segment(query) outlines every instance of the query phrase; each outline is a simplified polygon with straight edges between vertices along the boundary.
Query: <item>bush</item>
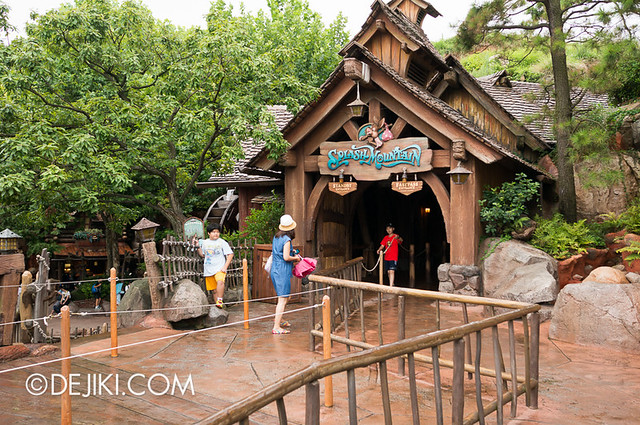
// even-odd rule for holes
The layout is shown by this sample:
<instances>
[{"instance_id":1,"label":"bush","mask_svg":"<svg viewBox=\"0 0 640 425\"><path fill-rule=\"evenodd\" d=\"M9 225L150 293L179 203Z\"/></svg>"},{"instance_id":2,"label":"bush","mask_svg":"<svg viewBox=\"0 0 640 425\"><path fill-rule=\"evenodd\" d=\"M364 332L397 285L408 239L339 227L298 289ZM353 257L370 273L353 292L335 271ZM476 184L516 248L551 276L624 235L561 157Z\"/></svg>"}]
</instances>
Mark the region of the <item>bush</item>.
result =
<instances>
[{"instance_id":1,"label":"bush","mask_svg":"<svg viewBox=\"0 0 640 425\"><path fill-rule=\"evenodd\" d=\"M587 225L586 220L582 220L575 223L567 223L560 214L555 214L552 219L543 219L536 217L538 224L530 245L542 250L557 259L564 259L576 254L586 252L586 248L599 246L603 243L593 232L591 228Z\"/></svg>"},{"instance_id":2,"label":"bush","mask_svg":"<svg viewBox=\"0 0 640 425\"><path fill-rule=\"evenodd\" d=\"M273 242L271 241L278 228L280 218L284 213L284 204L276 200L274 201L265 203L261 209L252 209L246 220L246 228L242 233L237 232L229 235L224 235L224 239L230 242L245 239L255 239L257 243L265 244Z\"/></svg>"},{"instance_id":3,"label":"bush","mask_svg":"<svg viewBox=\"0 0 640 425\"><path fill-rule=\"evenodd\" d=\"M518 229L527 219L528 206L533 200L538 198L539 193L540 183L534 181L526 177L525 173L519 173L513 182L505 182L498 188L494 188L486 189L483 193L483 199L479 201L481 209L480 214L481 219L485 224L485 230L487 234L497 236L510 235L511 232Z\"/></svg>"}]
</instances>

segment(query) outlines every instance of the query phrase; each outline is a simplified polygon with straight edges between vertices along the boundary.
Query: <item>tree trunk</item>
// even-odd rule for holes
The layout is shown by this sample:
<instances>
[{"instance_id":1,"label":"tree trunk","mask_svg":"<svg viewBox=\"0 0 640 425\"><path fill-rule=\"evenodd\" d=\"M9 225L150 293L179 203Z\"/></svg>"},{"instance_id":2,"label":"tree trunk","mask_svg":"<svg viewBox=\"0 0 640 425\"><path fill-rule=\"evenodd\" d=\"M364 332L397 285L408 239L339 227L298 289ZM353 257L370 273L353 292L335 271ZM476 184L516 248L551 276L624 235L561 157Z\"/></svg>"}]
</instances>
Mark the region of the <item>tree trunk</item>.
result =
<instances>
[{"instance_id":1,"label":"tree trunk","mask_svg":"<svg viewBox=\"0 0 640 425\"><path fill-rule=\"evenodd\" d=\"M107 256L107 264L106 271L110 270L113 266L117 270L119 269L120 259L118 240L119 233L114 230L113 229L115 223L112 216L106 212L102 214L106 229L105 230L105 237Z\"/></svg>"},{"instance_id":2,"label":"tree trunk","mask_svg":"<svg viewBox=\"0 0 640 425\"><path fill-rule=\"evenodd\" d=\"M182 204L179 196L176 189L172 188L168 188L168 192L169 208L165 208L165 216L171 224L173 230L182 236L183 230L183 225L187 218L183 213Z\"/></svg>"},{"instance_id":3,"label":"tree trunk","mask_svg":"<svg viewBox=\"0 0 640 425\"><path fill-rule=\"evenodd\" d=\"M545 3L549 20L550 32L550 48L553 70L555 93L555 127L557 142L557 154L559 209L567 221L575 222L577 218L576 196L573 165L568 155L570 144L572 109L570 97L570 88L566 57L566 44L565 40L566 34L564 33L560 0L549 0Z\"/></svg>"}]
</instances>

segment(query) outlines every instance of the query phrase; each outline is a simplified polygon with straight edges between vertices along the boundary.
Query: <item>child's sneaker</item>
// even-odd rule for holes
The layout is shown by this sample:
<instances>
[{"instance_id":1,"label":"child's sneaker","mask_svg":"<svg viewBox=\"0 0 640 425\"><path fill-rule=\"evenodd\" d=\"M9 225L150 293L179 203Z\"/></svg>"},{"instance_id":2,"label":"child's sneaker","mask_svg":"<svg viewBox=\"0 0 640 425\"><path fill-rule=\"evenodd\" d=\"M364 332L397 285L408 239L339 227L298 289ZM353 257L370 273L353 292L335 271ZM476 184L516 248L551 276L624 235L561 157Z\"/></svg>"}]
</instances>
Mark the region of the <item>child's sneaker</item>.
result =
<instances>
[{"instance_id":1,"label":"child's sneaker","mask_svg":"<svg viewBox=\"0 0 640 425\"><path fill-rule=\"evenodd\" d=\"M218 298L215 305L216 305L216 307L220 308L224 308L223 298L222 300L222 298Z\"/></svg>"}]
</instances>

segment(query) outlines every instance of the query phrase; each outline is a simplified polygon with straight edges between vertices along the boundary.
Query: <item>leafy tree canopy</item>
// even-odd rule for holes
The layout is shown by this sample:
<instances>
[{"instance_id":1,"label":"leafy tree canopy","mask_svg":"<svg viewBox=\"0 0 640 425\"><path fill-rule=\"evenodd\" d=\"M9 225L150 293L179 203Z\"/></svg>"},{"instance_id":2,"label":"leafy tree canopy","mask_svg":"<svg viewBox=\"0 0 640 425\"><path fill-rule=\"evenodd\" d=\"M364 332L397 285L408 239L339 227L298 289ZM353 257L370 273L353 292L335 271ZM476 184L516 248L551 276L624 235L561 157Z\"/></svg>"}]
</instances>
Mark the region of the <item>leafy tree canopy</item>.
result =
<instances>
[{"instance_id":1,"label":"leafy tree canopy","mask_svg":"<svg viewBox=\"0 0 640 425\"><path fill-rule=\"evenodd\" d=\"M197 182L209 177L213 171L227 171L236 159L243 156L240 140L263 140L274 158L282 154L287 147L265 105L286 102L292 109L316 95L317 85L339 61L334 46L346 37L343 17L326 30L304 2L296 0L271 0L272 18L263 14L234 16L223 0L213 3L207 19L207 30L178 28L157 20L139 1L79 0L42 15L33 15L25 38L18 38L0 50L0 202L4 208L30 215L35 228L63 227L72 212L102 213L120 224L130 221L141 208L163 215L177 231L180 227ZM288 56L287 49L298 43L303 47ZM286 22L296 31L280 33Z\"/></svg>"}]
</instances>

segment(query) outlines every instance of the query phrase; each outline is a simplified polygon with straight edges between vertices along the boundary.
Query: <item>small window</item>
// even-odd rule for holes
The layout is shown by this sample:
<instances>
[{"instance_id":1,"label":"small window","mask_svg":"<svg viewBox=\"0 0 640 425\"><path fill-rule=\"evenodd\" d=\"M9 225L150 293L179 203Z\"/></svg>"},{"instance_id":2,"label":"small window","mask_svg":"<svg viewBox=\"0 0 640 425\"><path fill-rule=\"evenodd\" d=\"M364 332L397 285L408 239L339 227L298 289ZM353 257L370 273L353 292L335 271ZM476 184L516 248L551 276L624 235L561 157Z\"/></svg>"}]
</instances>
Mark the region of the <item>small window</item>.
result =
<instances>
[{"instance_id":1,"label":"small window","mask_svg":"<svg viewBox=\"0 0 640 425\"><path fill-rule=\"evenodd\" d=\"M413 61L409 65L407 73L407 77L416 82L419 86L423 87L427 84L428 73L425 69L420 66Z\"/></svg>"}]
</instances>

